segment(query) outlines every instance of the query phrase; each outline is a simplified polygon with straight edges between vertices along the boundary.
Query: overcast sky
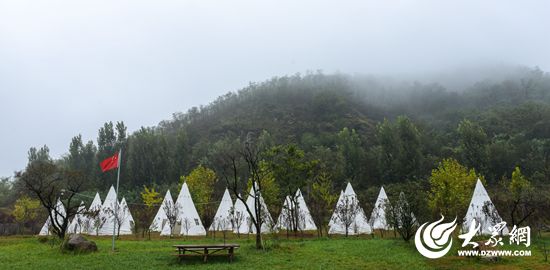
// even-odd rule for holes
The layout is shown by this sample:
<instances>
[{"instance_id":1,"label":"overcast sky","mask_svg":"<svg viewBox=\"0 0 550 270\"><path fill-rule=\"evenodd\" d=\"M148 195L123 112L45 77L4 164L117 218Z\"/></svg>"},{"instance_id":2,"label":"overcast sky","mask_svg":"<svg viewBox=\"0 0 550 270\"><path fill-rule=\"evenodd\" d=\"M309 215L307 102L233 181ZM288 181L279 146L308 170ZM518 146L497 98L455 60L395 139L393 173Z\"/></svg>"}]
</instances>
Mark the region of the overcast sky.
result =
<instances>
[{"instance_id":1,"label":"overcast sky","mask_svg":"<svg viewBox=\"0 0 550 270\"><path fill-rule=\"evenodd\" d=\"M0 0L0 176L10 176L15 171L25 167L29 146L48 145L54 158L66 153L71 137L80 133L87 140L96 140L98 128L105 122L123 120L132 132L142 126L156 125L159 121L170 118L172 113L207 103L222 94L245 86L251 81L261 81L274 76L320 69L327 73L337 72L374 74L435 72L479 64L518 64L550 70L550 39L548 34L550 6L548 1L395 1L388 0L368 1L204 1L112 1L46 1Z\"/></svg>"}]
</instances>

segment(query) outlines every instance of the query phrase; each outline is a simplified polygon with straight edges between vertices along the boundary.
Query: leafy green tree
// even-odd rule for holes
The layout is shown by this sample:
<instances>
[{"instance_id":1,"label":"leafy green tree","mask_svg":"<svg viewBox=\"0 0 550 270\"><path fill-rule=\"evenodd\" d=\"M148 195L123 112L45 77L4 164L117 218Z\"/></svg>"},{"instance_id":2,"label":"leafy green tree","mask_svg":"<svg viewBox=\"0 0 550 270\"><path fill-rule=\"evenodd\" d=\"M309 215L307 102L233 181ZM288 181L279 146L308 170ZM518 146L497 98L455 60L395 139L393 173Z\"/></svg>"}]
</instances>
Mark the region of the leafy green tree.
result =
<instances>
[{"instance_id":1,"label":"leafy green tree","mask_svg":"<svg viewBox=\"0 0 550 270\"><path fill-rule=\"evenodd\" d=\"M317 160L311 161L306 160L304 151L299 148L294 144L287 145L281 145L275 146L268 150L265 155L265 159L262 165L266 167L277 182L279 187L281 187L284 197L289 196L291 205L298 205L297 200L296 191L304 187L314 176L314 170L318 162ZM296 235L299 229L298 226L301 212L295 206L289 209L289 227Z\"/></svg>"},{"instance_id":2,"label":"leafy green tree","mask_svg":"<svg viewBox=\"0 0 550 270\"><path fill-rule=\"evenodd\" d=\"M533 189L531 183L521 172L520 168L516 167L512 174L511 180L508 186L508 190L511 197L511 208L510 215L511 221L513 225L519 225L523 222L536 211L535 203L532 197L533 195Z\"/></svg>"},{"instance_id":3,"label":"leafy green tree","mask_svg":"<svg viewBox=\"0 0 550 270\"><path fill-rule=\"evenodd\" d=\"M397 231L404 241L408 242L414 235L418 226L418 222L414 214L415 210L413 206L408 201L404 192L400 192L398 200L394 203L389 202L384 205L385 209L384 210L386 214L386 220L389 226L393 228Z\"/></svg>"},{"instance_id":4,"label":"leafy green tree","mask_svg":"<svg viewBox=\"0 0 550 270\"><path fill-rule=\"evenodd\" d=\"M49 149L47 145L44 145L44 146L37 150L35 147L31 147L28 152L28 162L31 163L37 161L45 162L49 162L52 160L49 154Z\"/></svg>"},{"instance_id":5,"label":"leafy green tree","mask_svg":"<svg viewBox=\"0 0 550 270\"><path fill-rule=\"evenodd\" d=\"M465 213L475 185L478 178L484 181L484 179L476 173L474 169L469 169L453 159L445 159L433 170L429 179L430 184L429 205L435 215L441 214L451 219L454 217L461 218L465 216Z\"/></svg>"},{"instance_id":6,"label":"leafy green tree","mask_svg":"<svg viewBox=\"0 0 550 270\"><path fill-rule=\"evenodd\" d=\"M214 190L214 186L218 179L216 173L211 169L205 167L200 165L193 169L188 176L182 177L180 179L180 186L186 181L189 187L193 200L202 219L206 227L210 226L214 214L213 211L214 210L210 203L212 200L212 195Z\"/></svg>"},{"instance_id":7,"label":"leafy green tree","mask_svg":"<svg viewBox=\"0 0 550 270\"><path fill-rule=\"evenodd\" d=\"M72 138L69 148L68 162L69 168L73 169L74 170L85 170L85 161L82 155L83 154L84 146L82 141L82 137L80 134Z\"/></svg>"},{"instance_id":8,"label":"leafy green tree","mask_svg":"<svg viewBox=\"0 0 550 270\"><path fill-rule=\"evenodd\" d=\"M152 178L159 182L155 184L167 183L178 179L168 179L170 164L167 160L168 156L169 158L167 141L165 136L161 136L154 128L142 128L135 132L129 140L129 145L125 155L127 162L123 164L123 171L126 167L125 179L128 186L130 187L134 186L153 185Z\"/></svg>"},{"instance_id":9,"label":"leafy green tree","mask_svg":"<svg viewBox=\"0 0 550 270\"><path fill-rule=\"evenodd\" d=\"M311 189L309 205L312 216L314 220L317 225L318 232L318 236L322 236L324 231L328 236L328 229L326 225L329 221L331 212L338 198L338 196L333 187L333 182L330 174L326 170L322 170L311 185Z\"/></svg>"}]
</instances>

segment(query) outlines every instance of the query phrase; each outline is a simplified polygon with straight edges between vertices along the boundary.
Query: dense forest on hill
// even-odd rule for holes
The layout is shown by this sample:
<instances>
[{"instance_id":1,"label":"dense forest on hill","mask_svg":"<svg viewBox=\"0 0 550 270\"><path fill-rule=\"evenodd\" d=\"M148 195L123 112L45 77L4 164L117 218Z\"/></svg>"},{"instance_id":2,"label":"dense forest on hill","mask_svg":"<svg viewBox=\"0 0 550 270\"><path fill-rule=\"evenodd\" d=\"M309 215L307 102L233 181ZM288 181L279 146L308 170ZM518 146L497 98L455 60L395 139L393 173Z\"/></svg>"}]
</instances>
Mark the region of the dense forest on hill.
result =
<instances>
[{"instance_id":1,"label":"dense forest on hill","mask_svg":"<svg viewBox=\"0 0 550 270\"><path fill-rule=\"evenodd\" d=\"M169 188L175 193L181 176L187 175L200 164L219 173L215 146L232 139L250 136L262 136L272 145L293 145L303 151L307 160L317 161L316 173L324 171L329 173L336 194L350 181L366 206L373 204L380 185L386 186L390 197L395 197L402 190L414 197L420 197L419 192L428 190L428 177L443 159L452 158L483 176L490 190L500 191L500 182L511 177L516 165L535 186L548 188L550 181L550 75L538 69L520 68L513 77L499 81L483 80L463 89L452 91L437 83L410 82L382 79L372 76L312 73L278 77L259 83L254 83L236 92L229 92L205 106L194 107L183 113L175 113L172 119L163 121L153 127L143 127L129 135L123 122L108 122L99 129L97 141L84 142L80 135L73 137L66 156L53 162L63 167L83 172L88 179L87 194L92 195L98 190L103 197L116 178L115 172L101 173L98 163L122 147L121 193L131 202L137 202L143 186L153 186L162 193ZM2 187L13 190L0 198L1 205L10 205L26 190L15 180L13 187ZM47 146L29 149L29 161L50 160ZM213 198L220 198L226 183L220 179L215 183ZM307 183L303 188L307 197Z\"/></svg>"}]
</instances>

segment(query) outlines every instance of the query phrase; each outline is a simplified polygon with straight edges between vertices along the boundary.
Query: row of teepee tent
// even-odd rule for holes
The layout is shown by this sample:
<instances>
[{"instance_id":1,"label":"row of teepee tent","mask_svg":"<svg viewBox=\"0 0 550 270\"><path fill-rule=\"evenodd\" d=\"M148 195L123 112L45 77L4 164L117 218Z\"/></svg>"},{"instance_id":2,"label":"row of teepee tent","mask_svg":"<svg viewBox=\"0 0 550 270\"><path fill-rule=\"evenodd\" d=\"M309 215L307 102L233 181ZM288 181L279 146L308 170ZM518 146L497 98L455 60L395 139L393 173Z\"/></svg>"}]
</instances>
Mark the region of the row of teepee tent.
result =
<instances>
[{"instance_id":1,"label":"row of teepee tent","mask_svg":"<svg viewBox=\"0 0 550 270\"><path fill-rule=\"evenodd\" d=\"M382 186L369 220L360 206L357 196L349 182L345 190L341 192L333 214L329 222L329 234L346 234L346 227L349 235L368 234L374 229L390 229L386 220L385 207L389 200ZM150 227L151 231L156 231L163 235L170 235L174 234L195 236L206 235L206 231L202 223L191 197L187 183L184 183L174 204L169 189ZM83 233L93 235L112 235L114 225L115 189L111 187L103 203L97 192L88 210L85 215L85 204L81 203L78 213L72 220L68 228L68 233ZM209 230L214 231L232 231L236 233L256 233L245 205L241 200L236 200L234 204L227 189L226 189ZM467 228L474 218L481 226L481 234L491 234L490 228L501 219L481 181L478 179L467 213L464 220L463 228ZM298 211L299 220L297 226L300 230L313 230L317 229L300 190L298 189L293 200L287 195L280 214L274 229L286 230L292 227L290 215ZM261 194L253 194L255 189L251 188L245 203L250 209L254 208L255 199L258 195L265 221L261 226L262 233L270 231L273 221ZM131 234L134 221L124 197L119 203L119 214L121 223L119 227L119 234L124 235ZM173 229L169 223L166 211L171 208L176 211L177 222ZM339 209L345 209L353 206L355 214L350 217L354 220L345 220ZM48 218L39 234L46 235L50 233L51 220ZM65 213L62 202L58 201L58 213ZM97 213L91 217L89 213ZM487 213L488 206L491 213Z\"/></svg>"},{"instance_id":2,"label":"row of teepee tent","mask_svg":"<svg viewBox=\"0 0 550 270\"><path fill-rule=\"evenodd\" d=\"M329 234L346 234L346 227L344 223L348 223L348 235L371 233L373 229L391 229L386 220L385 208L389 202L388 197L383 187L381 188L369 220L359 205L358 198L349 182L341 193L332 216L329 222ZM231 230L235 233L255 233L255 228L251 222L248 212L244 203L237 199L234 204L227 189L226 189L209 230L214 231L226 231ZM468 226L472 219L476 219L482 226L481 234L491 234L489 228L495 225L495 215L500 219L495 208L491 218L482 210L485 204L494 207L487 193L480 180L478 180L465 218L464 227ZM287 195L275 227L282 230L290 229L289 217L293 211L299 211L300 220L298 226L299 230L316 230L317 228L309 211L300 190L297 190L294 201ZM195 221L190 230L186 231L180 228L180 234L189 235L205 235L205 231L195 208L186 184L184 184L175 205L184 210L178 214L180 224L187 218ZM169 191L168 191L156 216L151 225L151 229L159 231L163 235L170 235L169 226L166 226L167 218L163 206L167 204L174 204ZM337 210L351 205L355 206L353 220L343 221ZM262 232L270 231L269 224L273 222L263 199L260 194L260 199L262 211L265 215L266 222L262 225ZM254 191L251 187L246 203L250 209L254 209Z\"/></svg>"},{"instance_id":3,"label":"row of teepee tent","mask_svg":"<svg viewBox=\"0 0 550 270\"><path fill-rule=\"evenodd\" d=\"M120 202L116 202L115 188L111 186L103 204L98 192L95 196L87 212L83 201L79 207L78 212L68 225L67 230L69 234L109 235L112 235L115 222L115 203L118 203L118 210L119 222L116 226L120 235L127 235L132 234L132 230L134 225L134 220L124 197ZM51 220L48 218L38 235L50 235ZM58 201L57 208L59 213L65 215L65 210L61 201ZM61 224L62 217L58 215L57 217Z\"/></svg>"}]
</instances>

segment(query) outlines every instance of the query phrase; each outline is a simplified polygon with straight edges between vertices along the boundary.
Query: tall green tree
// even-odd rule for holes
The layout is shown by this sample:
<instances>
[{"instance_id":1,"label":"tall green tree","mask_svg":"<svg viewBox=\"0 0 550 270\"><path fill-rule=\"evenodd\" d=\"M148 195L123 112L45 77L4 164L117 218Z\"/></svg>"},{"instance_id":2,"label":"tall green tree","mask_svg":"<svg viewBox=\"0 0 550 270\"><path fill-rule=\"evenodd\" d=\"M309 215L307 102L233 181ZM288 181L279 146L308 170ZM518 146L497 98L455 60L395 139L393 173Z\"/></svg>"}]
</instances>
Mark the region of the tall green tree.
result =
<instances>
[{"instance_id":1,"label":"tall green tree","mask_svg":"<svg viewBox=\"0 0 550 270\"><path fill-rule=\"evenodd\" d=\"M361 177L361 175L365 167L365 152L360 138L355 129L351 129L351 130L346 127L341 130L337 135L336 148L345 159L344 169L346 180L353 182Z\"/></svg>"},{"instance_id":2,"label":"tall green tree","mask_svg":"<svg viewBox=\"0 0 550 270\"><path fill-rule=\"evenodd\" d=\"M393 124L386 119L377 126L376 135L378 145L374 151L378 158L378 166L379 172L384 182L397 182L414 179L418 179L424 177L423 166L424 158L422 153L421 134L417 128L407 116L399 116Z\"/></svg>"},{"instance_id":3,"label":"tall green tree","mask_svg":"<svg viewBox=\"0 0 550 270\"><path fill-rule=\"evenodd\" d=\"M482 127L478 124L469 120L465 119L459 123L457 130L459 145L458 152L462 161L463 161L464 165L470 168L474 168L478 171L485 172L487 165L487 149L488 139L486 134Z\"/></svg>"},{"instance_id":4,"label":"tall green tree","mask_svg":"<svg viewBox=\"0 0 550 270\"><path fill-rule=\"evenodd\" d=\"M324 231L328 236L328 229L326 225L329 221L330 215L338 198L338 194L334 191L333 182L330 173L325 170L321 170L316 179L311 185L311 189L309 205L314 220L317 226L318 232L318 236L322 236Z\"/></svg>"},{"instance_id":5,"label":"tall green tree","mask_svg":"<svg viewBox=\"0 0 550 270\"><path fill-rule=\"evenodd\" d=\"M28 163L32 163L36 161L45 162L49 162L53 160L50 156L49 149L47 145L45 145L38 149L34 148L36 147L31 147L28 152Z\"/></svg>"},{"instance_id":6,"label":"tall green tree","mask_svg":"<svg viewBox=\"0 0 550 270\"><path fill-rule=\"evenodd\" d=\"M298 198L296 195L296 191L303 188L309 182L313 179L315 168L318 162L317 160L310 161L306 159L304 151L299 148L294 144L290 144L288 145L281 145L275 146L266 151L264 163L272 174L282 191L284 196L288 196L291 205L297 206ZM291 229L296 235L299 229L300 210L295 207L291 207L287 210L290 213L288 221Z\"/></svg>"},{"instance_id":7,"label":"tall green tree","mask_svg":"<svg viewBox=\"0 0 550 270\"><path fill-rule=\"evenodd\" d=\"M398 168L400 177L404 180L420 178L422 173L419 171L423 162L423 158L420 141L420 133L417 128L407 116L398 116L396 123L397 132L399 140L400 152L398 164L401 164Z\"/></svg>"}]
</instances>

